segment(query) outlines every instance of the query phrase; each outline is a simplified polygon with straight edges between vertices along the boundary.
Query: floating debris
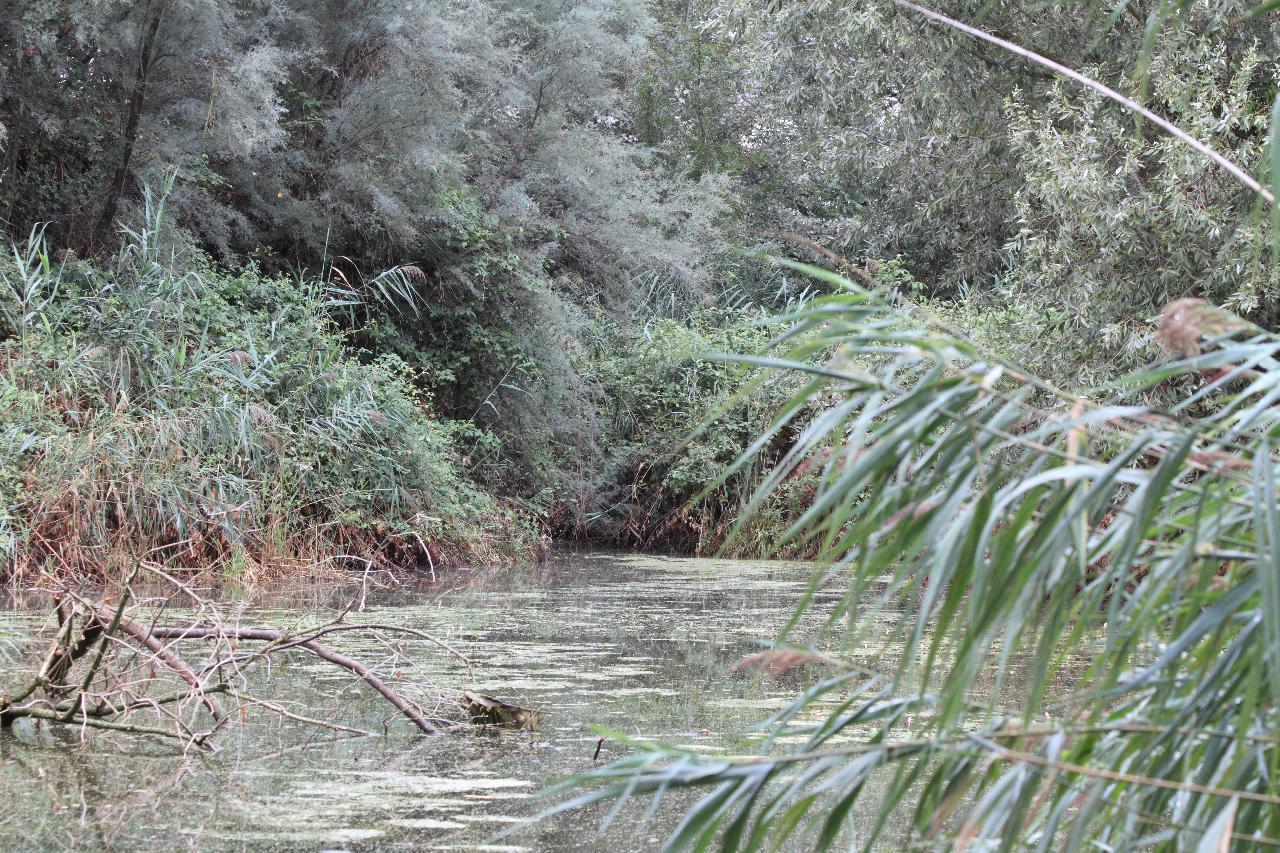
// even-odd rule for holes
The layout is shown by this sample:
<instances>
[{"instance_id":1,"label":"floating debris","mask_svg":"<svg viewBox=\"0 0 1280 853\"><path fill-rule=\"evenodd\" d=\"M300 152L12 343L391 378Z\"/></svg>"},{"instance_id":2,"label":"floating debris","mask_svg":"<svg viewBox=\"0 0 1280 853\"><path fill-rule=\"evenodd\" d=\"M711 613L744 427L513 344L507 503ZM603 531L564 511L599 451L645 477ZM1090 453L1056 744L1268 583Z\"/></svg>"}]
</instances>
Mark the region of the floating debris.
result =
<instances>
[{"instance_id":1,"label":"floating debris","mask_svg":"<svg viewBox=\"0 0 1280 853\"><path fill-rule=\"evenodd\" d=\"M828 664L832 661L825 656L801 650L781 648L768 650L739 660L730 671L741 671L751 669L762 671L772 677L779 677L789 671L809 664L818 663Z\"/></svg>"},{"instance_id":2,"label":"floating debris","mask_svg":"<svg viewBox=\"0 0 1280 853\"><path fill-rule=\"evenodd\" d=\"M495 697L468 691L464 691L461 696L461 703L473 722L480 725L490 725L529 730L536 730L539 725L542 712L538 710L520 707L504 701Z\"/></svg>"}]
</instances>

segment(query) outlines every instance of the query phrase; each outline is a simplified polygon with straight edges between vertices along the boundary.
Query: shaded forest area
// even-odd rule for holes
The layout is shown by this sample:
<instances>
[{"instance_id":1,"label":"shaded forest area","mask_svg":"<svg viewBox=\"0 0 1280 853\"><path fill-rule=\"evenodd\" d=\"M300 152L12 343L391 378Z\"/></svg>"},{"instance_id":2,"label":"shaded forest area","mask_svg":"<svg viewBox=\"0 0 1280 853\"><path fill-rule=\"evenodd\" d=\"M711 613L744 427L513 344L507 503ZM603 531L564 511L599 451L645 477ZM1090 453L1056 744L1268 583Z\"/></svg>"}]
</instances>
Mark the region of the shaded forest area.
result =
<instances>
[{"instance_id":1,"label":"shaded forest area","mask_svg":"<svg viewBox=\"0 0 1280 853\"><path fill-rule=\"evenodd\" d=\"M347 564L353 554L399 568L515 559L553 537L700 553L719 547L762 476L796 436L783 429L749 465L716 479L768 426L800 379L775 375L738 394L753 367L694 356L760 350L773 332L759 325L833 288L768 261L769 256L827 260L812 250L826 247L878 285L924 304L982 341L1068 388L1098 383L1148 361L1157 350L1153 318L1170 299L1198 295L1268 325L1277 285L1267 210L1203 158L1038 67L888 3L588 0L552 3L512 0L288 3L42 0L5 5L0 26L0 216L15 248L0 263L0 544L9 577L49 568L94 577L137 557L236 573ZM943 9L1122 88L1254 172L1263 168L1269 111L1276 94L1276 24L1222 1L1092 10L999 3ZM819 465L793 471L733 542L739 553L766 552L807 504Z\"/></svg>"}]
</instances>

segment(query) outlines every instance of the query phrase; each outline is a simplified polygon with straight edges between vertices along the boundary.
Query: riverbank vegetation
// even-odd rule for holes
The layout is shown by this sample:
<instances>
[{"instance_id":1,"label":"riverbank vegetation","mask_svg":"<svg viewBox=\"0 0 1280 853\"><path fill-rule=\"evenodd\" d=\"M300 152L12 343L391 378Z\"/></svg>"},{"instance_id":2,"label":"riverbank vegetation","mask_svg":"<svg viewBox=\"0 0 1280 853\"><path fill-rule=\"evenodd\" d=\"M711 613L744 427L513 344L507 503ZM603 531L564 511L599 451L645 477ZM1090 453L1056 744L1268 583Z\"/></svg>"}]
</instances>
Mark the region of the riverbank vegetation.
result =
<instances>
[{"instance_id":1,"label":"riverbank vegetation","mask_svg":"<svg viewBox=\"0 0 1280 853\"><path fill-rule=\"evenodd\" d=\"M1276 286L1268 215L1222 169L1174 139L1137 127L1128 111L998 47L932 26L897 5L652 3L595 0L556 10L537 3L303 4L285 14L254 15L234 4L156 3L139 5L35 4L5 18L0 97L4 224L17 249L5 273L6 354L28 346L36 321L76 364L127 359L138 343L77 328L139 234L154 229L142 293L191 319L169 324L139 351L202 347L201 356L275 360L273 334L304 351L313 346L345 364L370 401L394 398L382 431L417 448L343 443L349 457L310 457L284 477L312 483L303 520L266 481L177 514L160 496L114 502L121 519L95 522L95 556L64 560L69 571L105 566L105 543L230 568L306 553L297 566L343 553L341 530L365 529L393 567L530 554L546 536L705 554L721 546L757 482L795 435L785 432L731 481L703 490L762 431L790 390L775 376L689 439L753 371L694 355L757 350L770 334L760 323L831 289L767 262L766 255L851 264L946 316L983 344L1070 390L1109 380L1158 356L1152 321L1166 302L1191 293L1269 325ZM1017 3L986 10L994 29L1136 95L1249 173L1263 170L1275 79L1269 16L1239 17L1225 5L1203 3L1139 14L1041 16L1029 30ZM23 478L76 483L47 430L6 402L10 430L5 522L7 573L55 559L33 522L52 498L18 490ZM784 488L729 548L763 553L803 508L814 484L802 478ZM129 286L111 292L106 325L149 310ZM123 460L142 451L83 423L96 451ZM59 297L33 313L32 264L46 286L67 277ZM165 392L204 399L204 375L179 372ZM285 516L309 544L263 550ZM117 416L142 419L146 398L101 398ZM148 226L145 188L164 199L167 228ZM235 390L238 405L271 411L266 388ZM252 543L239 542L222 504L244 509ZM206 550L187 542L189 525L225 529ZM389 480L349 482L379 465ZM48 396L40 380L24 379L27 396ZM208 445L210 472L229 450ZM329 408L334 426L353 412ZM1174 400L1184 386L1154 389Z\"/></svg>"},{"instance_id":2,"label":"riverbank vegetation","mask_svg":"<svg viewBox=\"0 0 1280 853\"><path fill-rule=\"evenodd\" d=\"M716 464L732 461L753 429L713 434L683 462L678 446L707 410L729 396L738 368L688 365L704 346L755 346L764 339L727 332L776 296L772 272L739 255L726 176L687 177L665 167L632 133L634 89L649 63L656 22L642 4L599 2L561 13L536 4L425 4L408 10L375 4L305 4L281 17L249 15L236 4L38 4L6 18L3 70L4 220L15 245L4 268L7 453L4 528L6 573L13 579L36 567L90 575L137 554L228 571L301 569L351 553L400 569L530 556L547 534L687 550L715 548L723 522L705 523L684 509ZM733 512L728 492L702 501L720 518Z\"/></svg>"},{"instance_id":3,"label":"riverbank vegetation","mask_svg":"<svg viewBox=\"0 0 1280 853\"><path fill-rule=\"evenodd\" d=\"M414 370L391 353L362 361L352 356L338 318L362 304L349 291L243 269L235 276L211 266L179 268L156 243L164 220L158 199L144 231L133 235L110 267L51 257L38 232L0 266L6 340L0 377L0 403L5 410L0 471L6 499L0 510L0 546L13 583L38 584L46 572L65 581L107 581L140 558L185 569L215 567L242 580L292 569L365 568L370 560L426 570L455 558L484 561L536 542L537 533L520 513L466 479L457 442L430 413L429 400L413 385ZM371 286L410 294L414 273L396 268Z\"/></svg>"},{"instance_id":4,"label":"riverbank vegetation","mask_svg":"<svg viewBox=\"0 0 1280 853\"><path fill-rule=\"evenodd\" d=\"M6 13L0 40L2 218L15 250L0 266L0 539L7 579L112 577L136 560L230 574L374 565L407 569L516 559L555 539L696 553L716 550L822 557L813 585L843 585L825 647L778 652L832 670L779 716L768 754L731 759L651 748L586 778L607 785L584 799L710 785L671 843L756 848L793 838L843 844L860 798L881 798L856 841L1012 849L1219 849L1280 839L1275 732L1280 695L1274 456L1277 294L1275 188L1280 182L1280 28L1275 3L1175 0L1115 4L769 2L632 0L294 3L252 12L238 2L106 4L64 0ZM903 613L889 671L846 659L867 596ZM835 696L837 709L798 729L813 700Z\"/></svg>"}]
</instances>

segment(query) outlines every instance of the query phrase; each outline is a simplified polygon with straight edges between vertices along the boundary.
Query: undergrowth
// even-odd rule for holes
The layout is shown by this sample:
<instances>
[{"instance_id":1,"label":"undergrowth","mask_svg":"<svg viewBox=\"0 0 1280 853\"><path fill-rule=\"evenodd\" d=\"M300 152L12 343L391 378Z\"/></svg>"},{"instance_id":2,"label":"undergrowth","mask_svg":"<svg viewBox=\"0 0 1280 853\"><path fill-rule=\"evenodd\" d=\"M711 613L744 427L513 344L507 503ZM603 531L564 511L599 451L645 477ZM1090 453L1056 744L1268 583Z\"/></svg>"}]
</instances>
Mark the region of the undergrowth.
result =
<instances>
[{"instance_id":1,"label":"undergrowth","mask_svg":"<svg viewBox=\"0 0 1280 853\"><path fill-rule=\"evenodd\" d=\"M762 322L774 309L748 305L703 308L679 317L656 316L633 326L601 320L590 337L595 346L581 353L580 369L599 397L596 407L602 414L600 470L566 468L549 526L562 536L618 546L688 554L725 553L738 556L764 555L802 511L814 485L812 474L802 471L782 485L738 537L728 536L762 477L764 460L776 460L795 437L784 429L755 462L722 481L720 475L769 426L778 407L796 388L790 377L771 376L740 393L757 372L753 366L722 356L761 351L770 337ZM786 556L806 556L802 549L785 552Z\"/></svg>"},{"instance_id":2,"label":"undergrowth","mask_svg":"<svg viewBox=\"0 0 1280 853\"><path fill-rule=\"evenodd\" d=\"M63 578L97 578L134 559L234 575L374 567L431 568L452 562L499 562L536 547L537 537L528 518L466 479L448 427L434 417L411 367L395 356L356 352L339 320L353 296L312 280L268 277L250 265L232 275L196 258L178 259L160 249L162 203L146 228L135 232L113 263L95 266L65 254L55 258L38 232L0 261L0 558L6 580L26 584L48 570Z\"/></svg>"}]
</instances>

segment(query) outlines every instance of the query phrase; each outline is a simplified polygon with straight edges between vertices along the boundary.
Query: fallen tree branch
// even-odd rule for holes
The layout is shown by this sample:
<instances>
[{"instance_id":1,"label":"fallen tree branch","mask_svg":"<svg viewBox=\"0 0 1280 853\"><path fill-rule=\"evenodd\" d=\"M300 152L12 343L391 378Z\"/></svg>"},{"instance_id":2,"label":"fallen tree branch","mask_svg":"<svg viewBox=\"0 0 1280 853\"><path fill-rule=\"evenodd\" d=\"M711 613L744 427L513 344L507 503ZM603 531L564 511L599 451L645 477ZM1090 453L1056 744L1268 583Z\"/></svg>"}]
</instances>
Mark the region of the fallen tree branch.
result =
<instances>
[{"instance_id":1,"label":"fallen tree branch","mask_svg":"<svg viewBox=\"0 0 1280 853\"><path fill-rule=\"evenodd\" d=\"M219 704L209 696L204 684L195 673L190 666L164 646L159 640L164 638L155 634L155 629L149 630L127 616L122 615L118 623L118 629L125 633L144 646L161 662L190 685L218 723L225 719L226 714ZM102 619L103 614L100 609L98 615Z\"/></svg>"},{"instance_id":2,"label":"fallen tree branch","mask_svg":"<svg viewBox=\"0 0 1280 853\"><path fill-rule=\"evenodd\" d=\"M278 629L254 628L243 628L207 625L192 625L183 627L169 627L157 626L151 630L150 637L156 640L215 639L252 640L286 644L282 647L298 647L304 649L318 657L351 672L371 686L424 733L435 735L442 733L442 729L426 719L421 712L364 665L355 659L337 652L311 638L296 638Z\"/></svg>"},{"instance_id":3,"label":"fallen tree branch","mask_svg":"<svg viewBox=\"0 0 1280 853\"><path fill-rule=\"evenodd\" d=\"M0 728L22 719L127 733L163 736L202 747L232 718L213 694L225 693L231 706L260 708L286 719L347 734L368 735L372 733L316 718L305 707L247 693L242 663L268 660L289 649L301 650L350 673L378 692L391 706L424 733L434 735L450 730L447 722L402 695L371 667L318 641L329 634L353 631L410 635L434 644L471 668L473 663L446 642L417 629L392 625L344 623L345 611L331 622L301 630L233 626L223 621L215 607L179 581L180 593L194 598L202 621L172 627L155 624L166 607L148 608L151 617L140 616L141 600L132 590L133 570L113 597L93 601L71 590L54 597L57 631L29 682L13 696L0 695ZM192 667L178 646L183 640L213 643L212 656ZM202 705L213 716L213 725L204 731L189 721ZM237 650L238 642L263 644ZM160 722L135 719L149 713ZM162 579L174 580L161 570Z\"/></svg>"},{"instance_id":4,"label":"fallen tree branch","mask_svg":"<svg viewBox=\"0 0 1280 853\"><path fill-rule=\"evenodd\" d=\"M110 636L118 627L124 616L130 597L130 583L137 572L135 567L126 579L123 592L120 596L119 603L109 623L102 624L100 617L94 621L98 624L87 627L78 646L81 656L96 642L98 647L96 655L84 676L79 691L79 706L86 707L85 700L93 680L104 660ZM75 716L76 703L65 713L68 721ZM86 642L92 630L95 639Z\"/></svg>"},{"instance_id":5,"label":"fallen tree branch","mask_svg":"<svg viewBox=\"0 0 1280 853\"><path fill-rule=\"evenodd\" d=\"M469 673L474 667L472 661L448 644L432 635L417 629L380 623L344 623L325 626L318 629L291 637L285 634L279 644L269 648L273 652L303 645L307 640L314 640L331 633L362 630L405 634L425 640L435 645L459 660L467 667ZM202 623L194 623L193 627L211 627Z\"/></svg>"},{"instance_id":6,"label":"fallen tree branch","mask_svg":"<svg viewBox=\"0 0 1280 853\"><path fill-rule=\"evenodd\" d=\"M375 736L373 732L362 730L299 714L289 710L281 703L240 692L239 697L249 703L262 706L286 718L337 732L365 737Z\"/></svg>"},{"instance_id":7,"label":"fallen tree branch","mask_svg":"<svg viewBox=\"0 0 1280 853\"><path fill-rule=\"evenodd\" d=\"M92 716L75 716L68 719L63 712L45 707L22 706L4 710L0 716L10 723L17 719L28 718L69 724L77 727L81 726L129 733L154 735L188 741L204 747L213 732L189 732L185 734L181 731L108 720Z\"/></svg>"}]
</instances>

